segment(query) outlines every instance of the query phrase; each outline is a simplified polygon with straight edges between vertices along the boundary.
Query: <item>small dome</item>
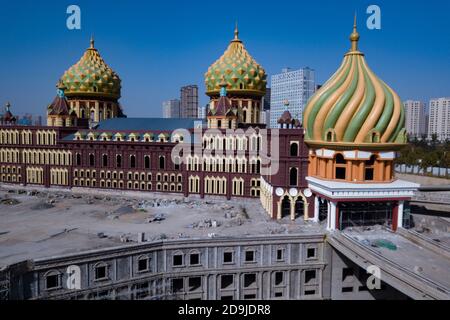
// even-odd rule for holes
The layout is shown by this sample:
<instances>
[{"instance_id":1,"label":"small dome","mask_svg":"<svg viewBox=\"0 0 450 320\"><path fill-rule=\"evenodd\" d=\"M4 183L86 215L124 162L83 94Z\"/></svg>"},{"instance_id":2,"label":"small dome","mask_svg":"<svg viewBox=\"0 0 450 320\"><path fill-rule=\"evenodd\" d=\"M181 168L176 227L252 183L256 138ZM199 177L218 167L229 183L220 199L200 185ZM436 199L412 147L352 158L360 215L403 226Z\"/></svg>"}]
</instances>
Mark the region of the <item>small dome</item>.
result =
<instances>
[{"instance_id":1,"label":"small dome","mask_svg":"<svg viewBox=\"0 0 450 320\"><path fill-rule=\"evenodd\" d=\"M213 64L209 68L205 75L206 94L210 96L219 95L221 87L221 80L225 79L227 85L226 89L231 94L247 94L260 96L264 96L266 90L267 76L263 67L258 64L246 50L242 42L238 37L239 32L236 26L235 34L235 38L232 40L224 54Z\"/></svg>"},{"instance_id":2,"label":"small dome","mask_svg":"<svg viewBox=\"0 0 450 320\"><path fill-rule=\"evenodd\" d=\"M92 96L119 99L121 95L121 81L119 77L104 61L97 50L94 46L94 40L91 38L91 44L82 57L78 62L67 70L61 78L61 80L66 88L65 94L67 97L76 96Z\"/></svg>"},{"instance_id":3,"label":"small dome","mask_svg":"<svg viewBox=\"0 0 450 320\"><path fill-rule=\"evenodd\" d=\"M388 85L378 78L368 66L362 53L358 49L359 34L357 33L355 20L355 26L350 38L352 45L351 50L345 55L343 63L336 73L321 88L309 101L304 111L305 141L310 144L318 144L335 143L347 145L352 144L406 144L405 121L405 116L400 97Z\"/></svg>"}]
</instances>

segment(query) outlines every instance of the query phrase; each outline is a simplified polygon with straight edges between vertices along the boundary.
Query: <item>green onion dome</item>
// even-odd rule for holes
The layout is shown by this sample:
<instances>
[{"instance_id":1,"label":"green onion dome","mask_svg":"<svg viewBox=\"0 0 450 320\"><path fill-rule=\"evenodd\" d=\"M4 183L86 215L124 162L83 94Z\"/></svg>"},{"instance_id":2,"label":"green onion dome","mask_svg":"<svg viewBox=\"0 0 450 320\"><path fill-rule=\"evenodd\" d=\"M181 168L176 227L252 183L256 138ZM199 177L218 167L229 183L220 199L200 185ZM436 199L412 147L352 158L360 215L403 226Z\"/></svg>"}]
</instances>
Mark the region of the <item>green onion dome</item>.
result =
<instances>
[{"instance_id":1,"label":"green onion dome","mask_svg":"<svg viewBox=\"0 0 450 320\"><path fill-rule=\"evenodd\" d=\"M353 145L358 144L382 147L406 144L405 115L400 97L388 85L378 78L368 66L362 53L358 49L359 34L356 29L356 17L354 29L350 37L352 48L345 56L342 65L332 77L311 98L304 110L305 141L310 145L332 144L337 145Z\"/></svg>"},{"instance_id":2,"label":"green onion dome","mask_svg":"<svg viewBox=\"0 0 450 320\"><path fill-rule=\"evenodd\" d=\"M246 50L242 42L238 37L239 32L236 26L234 39L232 40L224 54L213 64L209 68L205 75L206 94L209 96L219 96L221 88L221 82L223 78L227 85L226 89L229 94L264 96L266 91L267 76L263 67L258 64Z\"/></svg>"},{"instance_id":3,"label":"green onion dome","mask_svg":"<svg viewBox=\"0 0 450 320\"><path fill-rule=\"evenodd\" d=\"M120 99L121 93L121 81L119 77L104 61L97 50L94 46L94 40L91 38L91 44L79 61L65 72L61 79L62 82L66 88L65 93L66 97L81 96L90 96L104 98Z\"/></svg>"}]
</instances>

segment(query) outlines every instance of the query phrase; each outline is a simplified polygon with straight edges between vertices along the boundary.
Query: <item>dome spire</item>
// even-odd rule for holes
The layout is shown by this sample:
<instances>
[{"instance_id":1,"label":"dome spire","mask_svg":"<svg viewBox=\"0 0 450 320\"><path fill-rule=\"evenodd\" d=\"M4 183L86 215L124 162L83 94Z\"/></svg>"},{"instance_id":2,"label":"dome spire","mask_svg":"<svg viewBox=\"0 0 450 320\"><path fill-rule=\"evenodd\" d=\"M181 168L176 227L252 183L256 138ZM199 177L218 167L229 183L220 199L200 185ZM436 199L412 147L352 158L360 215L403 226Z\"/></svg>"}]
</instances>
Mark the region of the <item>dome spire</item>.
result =
<instances>
[{"instance_id":1,"label":"dome spire","mask_svg":"<svg viewBox=\"0 0 450 320\"><path fill-rule=\"evenodd\" d=\"M354 20L353 31L351 35L350 34L351 48L351 52L357 52L358 50L358 42L360 38L360 36L357 30L357 15L355 11Z\"/></svg>"},{"instance_id":2,"label":"dome spire","mask_svg":"<svg viewBox=\"0 0 450 320\"><path fill-rule=\"evenodd\" d=\"M91 35L90 42L90 49L95 49L94 43L95 45L94 37L95 36Z\"/></svg>"},{"instance_id":3,"label":"dome spire","mask_svg":"<svg viewBox=\"0 0 450 320\"><path fill-rule=\"evenodd\" d=\"M236 21L235 23L234 38L232 41L233 42L241 42L241 39L240 41L239 37L238 22Z\"/></svg>"}]
</instances>

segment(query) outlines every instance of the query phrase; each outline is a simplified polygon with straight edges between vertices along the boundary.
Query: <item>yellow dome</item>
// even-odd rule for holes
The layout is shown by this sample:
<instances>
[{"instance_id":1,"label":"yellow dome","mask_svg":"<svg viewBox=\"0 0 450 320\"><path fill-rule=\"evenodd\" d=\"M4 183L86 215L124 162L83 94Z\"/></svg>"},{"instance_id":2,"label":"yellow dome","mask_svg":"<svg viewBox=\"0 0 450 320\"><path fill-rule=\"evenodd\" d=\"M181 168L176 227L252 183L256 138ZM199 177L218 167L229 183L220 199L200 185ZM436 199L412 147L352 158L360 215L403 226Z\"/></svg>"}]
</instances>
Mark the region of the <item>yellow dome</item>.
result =
<instances>
[{"instance_id":1,"label":"yellow dome","mask_svg":"<svg viewBox=\"0 0 450 320\"><path fill-rule=\"evenodd\" d=\"M266 89L267 82L266 80L267 76L262 66L258 64L246 50L242 42L238 37L239 32L236 26L235 36L222 56L213 64L209 68L205 75L206 94L210 96L219 95L222 81L225 81L227 91L231 94L243 94L260 96L264 96Z\"/></svg>"},{"instance_id":2,"label":"yellow dome","mask_svg":"<svg viewBox=\"0 0 450 320\"><path fill-rule=\"evenodd\" d=\"M119 99L121 95L121 81L119 77L104 61L97 50L94 46L94 40L91 38L91 44L82 57L78 62L67 70L61 78L62 82L66 88L65 94L67 97L76 96L92 96Z\"/></svg>"}]
</instances>

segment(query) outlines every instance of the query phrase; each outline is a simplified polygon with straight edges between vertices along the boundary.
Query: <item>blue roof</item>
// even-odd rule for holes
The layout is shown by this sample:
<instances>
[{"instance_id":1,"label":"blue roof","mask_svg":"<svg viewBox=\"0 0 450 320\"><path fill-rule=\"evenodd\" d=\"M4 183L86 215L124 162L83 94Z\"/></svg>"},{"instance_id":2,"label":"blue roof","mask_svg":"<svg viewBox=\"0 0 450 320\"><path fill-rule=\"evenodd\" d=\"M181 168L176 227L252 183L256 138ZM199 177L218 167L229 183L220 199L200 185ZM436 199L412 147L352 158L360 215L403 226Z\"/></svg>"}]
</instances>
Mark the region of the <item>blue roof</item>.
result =
<instances>
[{"instance_id":1,"label":"blue roof","mask_svg":"<svg viewBox=\"0 0 450 320\"><path fill-rule=\"evenodd\" d=\"M205 125L205 120L192 118L113 118L111 119L103 120L93 129L97 131L130 131L173 131L177 129L193 129L195 126L195 122L200 122Z\"/></svg>"}]
</instances>

